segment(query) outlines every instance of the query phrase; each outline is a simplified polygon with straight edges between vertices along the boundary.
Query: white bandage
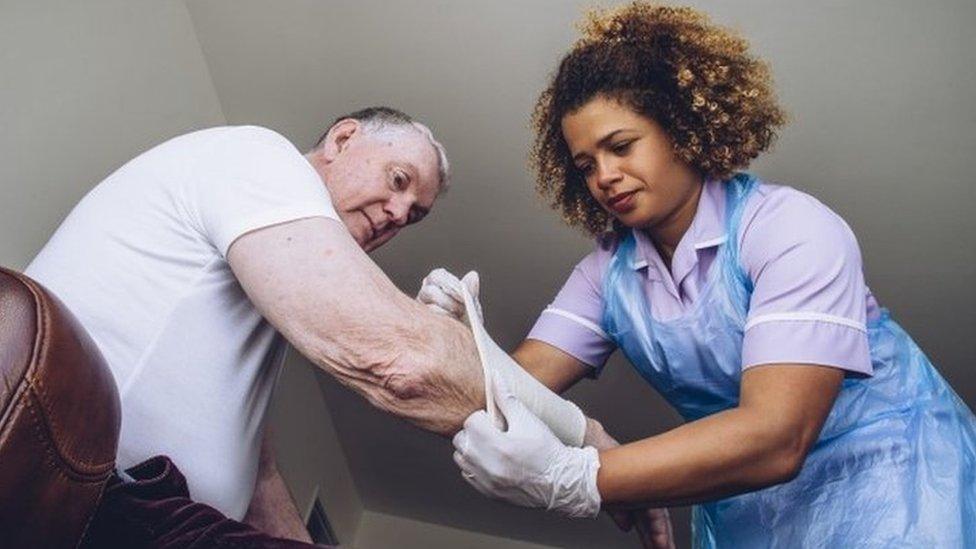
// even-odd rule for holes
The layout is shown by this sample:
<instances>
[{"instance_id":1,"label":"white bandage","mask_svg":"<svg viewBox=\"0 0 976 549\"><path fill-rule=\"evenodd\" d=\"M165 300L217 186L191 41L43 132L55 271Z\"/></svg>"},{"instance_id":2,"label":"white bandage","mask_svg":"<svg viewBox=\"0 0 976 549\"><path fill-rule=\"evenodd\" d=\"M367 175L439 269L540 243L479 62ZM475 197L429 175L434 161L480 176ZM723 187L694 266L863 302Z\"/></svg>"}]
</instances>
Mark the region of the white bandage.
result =
<instances>
[{"instance_id":1,"label":"white bandage","mask_svg":"<svg viewBox=\"0 0 976 549\"><path fill-rule=\"evenodd\" d=\"M486 332L476 311L476 302L462 283L460 289L467 313L466 317L475 341L484 371L486 406L489 415L501 428L504 421L499 411L493 394L492 373L501 376L514 395L535 415L552 430L555 435L567 446L582 447L586 424L586 418L580 409L573 403L559 396L546 387L514 361L511 356L500 348Z\"/></svg>"}]
</instances>

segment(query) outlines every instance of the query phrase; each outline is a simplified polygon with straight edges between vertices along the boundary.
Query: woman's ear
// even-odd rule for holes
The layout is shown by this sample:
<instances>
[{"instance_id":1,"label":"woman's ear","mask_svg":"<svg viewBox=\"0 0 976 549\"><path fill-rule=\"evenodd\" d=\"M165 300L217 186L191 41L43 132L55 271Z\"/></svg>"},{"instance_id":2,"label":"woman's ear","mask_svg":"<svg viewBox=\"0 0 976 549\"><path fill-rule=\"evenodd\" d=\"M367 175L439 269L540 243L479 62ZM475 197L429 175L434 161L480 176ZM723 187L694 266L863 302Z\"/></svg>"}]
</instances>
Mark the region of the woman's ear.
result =
<instances>
[{"instance_id":1,"label":"woman's ear","mask_svg":"<svg viewBox=\"0 0 976 549\"><path fill-rule=\"evenodd\" d=\"M352 119L344 119L333 125L328 132L322 144L321 152L323 159L327 162L331 162L343 152L348 145L349 139L353 137L356 133L360 131L361 125L359 121Z\"/></svg>"}]
</instances>

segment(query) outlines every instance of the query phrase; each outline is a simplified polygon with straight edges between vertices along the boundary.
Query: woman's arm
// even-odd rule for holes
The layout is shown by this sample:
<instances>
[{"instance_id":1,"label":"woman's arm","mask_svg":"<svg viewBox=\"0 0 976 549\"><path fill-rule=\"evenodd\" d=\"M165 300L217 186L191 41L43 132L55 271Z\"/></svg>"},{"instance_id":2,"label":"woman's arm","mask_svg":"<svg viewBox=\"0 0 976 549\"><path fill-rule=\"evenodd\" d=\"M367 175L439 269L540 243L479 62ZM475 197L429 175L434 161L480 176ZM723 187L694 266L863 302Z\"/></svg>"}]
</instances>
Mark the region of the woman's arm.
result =
<instances>
[{"instance_id":1,"label":"woman's arm","mask_svg":"<svg viewBox=\"0 0 976 549\"><path fill-rule=\"evenodd\" d=\"M739 407L682 426L657 436L612 448L596 442L607 438L597 422L588 421L585 443L601 450L597 485L604 504L641 507L646 506L680 505L719 498L788 481L797 474L809 449L816 440L843 380L844 370L816 365L781 364L752 367L743 373ZM511 355L526 371L555 392L563 392L584 377L590 368L572 356L547 343L530 339L522 342Z\"/></svg>"},{"instance_id":2,"label":"woman's arm","mask_svg":"<svg viewBox=\"0 0 976 549\"><path fill-rule=\"evenodd\" d=\"M560 394L576 383L584 377L590 368L576 358L553 346L538 340L526 339L512 353L512 357L529 373L552 391Z\"/></svg>"},{"instance_id":3,"label":"woman's arm","mask_svg":"<svg viewBox=\"0 0 976 549\"><path fill-rule=\"evenodd\" d=\"M593 516L601 506L612 509L680 505L717 499L789 481L797 475L829 412L843 379L843 371L829 367L785 364L752 367L743 374L740 405L648 439L598 452L595 448L574 448L563 445L506 387L496 387L499 406L509 427L504 432L496 428L483 411L471 415L454 439L455 459L467 481L484 494L524 506L549 508L570 516Z\"/></svg>"},{"instance_id":4,"label":"woman's arm","mask_svg":"<svg viewBox=\"0 0 976 549\"><path fill-rule=\"evenodd\" d=\"M740 402L738 407L689 423L662 434L601 452L597 484L604 505L682 505L721 498L789 481L798 474L809 450L817 439L845 375L841 369L812 365L790 364L758 366L745 371L742 378Z\"/></svg>"}]
</instances>

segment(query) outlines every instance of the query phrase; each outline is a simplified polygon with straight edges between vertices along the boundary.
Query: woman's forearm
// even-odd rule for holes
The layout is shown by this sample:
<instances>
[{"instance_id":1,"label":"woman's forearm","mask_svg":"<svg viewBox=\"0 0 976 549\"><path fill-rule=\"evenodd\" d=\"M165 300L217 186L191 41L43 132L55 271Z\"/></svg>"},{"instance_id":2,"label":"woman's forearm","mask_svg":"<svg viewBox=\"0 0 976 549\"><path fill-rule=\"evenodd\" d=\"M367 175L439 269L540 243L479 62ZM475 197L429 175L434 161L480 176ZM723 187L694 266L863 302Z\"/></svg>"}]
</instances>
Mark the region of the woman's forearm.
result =
<instances>
[{"instance_id":1,"label":"woman's forearm","mask_svg":"<svg viewBox=\"0 0 976 549\"><path fill-rule=\"evenodd\" d=\"M844 372L835 368L805 364L771 364L750 368L743 373L740 389L739 406L684 425L660 435L601 452L601 466L598 476L598 488L605 504L624 504L681 505L717 499L785 482L797 475L809 450L818 438L844 377Z\"/></svg>"},{"instance_id":2,"label":"woman's forearm","mask_svg":"<svg viewBox=\"0 0 976 549\"><path fill-rule=\"evenodd\" d=\"M587 366L574 357L559 349L542 341L526 339L511 354L512 358L526 371L541 383L557 394L561 393L583 378L589 370Z\"/></svg>"},{"instance_id":3,"label":"woman's forearm","mask_svg":"<svg viewBox=\"0 0 976 549\"><path fill-rule=\"evenodd\" d=\"M684 505L722 498L788 481L797 474L805 456L805 442L800 434L748 409L735 408L684 425L662 434L601 452L597 483L604 505L614 507Z\"/></svg>"}]
</instances>

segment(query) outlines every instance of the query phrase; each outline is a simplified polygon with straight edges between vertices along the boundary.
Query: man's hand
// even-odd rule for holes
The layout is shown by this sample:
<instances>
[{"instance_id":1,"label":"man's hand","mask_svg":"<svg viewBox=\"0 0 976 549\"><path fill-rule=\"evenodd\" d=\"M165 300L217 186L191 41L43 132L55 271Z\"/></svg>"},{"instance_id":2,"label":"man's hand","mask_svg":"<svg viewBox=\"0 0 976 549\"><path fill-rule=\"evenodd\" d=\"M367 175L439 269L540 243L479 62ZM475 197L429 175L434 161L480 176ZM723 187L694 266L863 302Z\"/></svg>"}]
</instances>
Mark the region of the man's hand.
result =
<instances>
[{"instance_id":1,"label":"man's hand","mask_svg":"<svg viewBox=\"0 0 976 549\"><path fill-rule=\"evenodd\" d=\"M619 510L607 509L608 513L621 530L627 532L636 529L639 538L643 547L647 549L674 549L673 530L667 508L648 508L641 510ZM598 421L588 417L584 441L584 445L592 446L601 451L619 446L619 442L609 435Z\"/></svg>"}]
</instances>

